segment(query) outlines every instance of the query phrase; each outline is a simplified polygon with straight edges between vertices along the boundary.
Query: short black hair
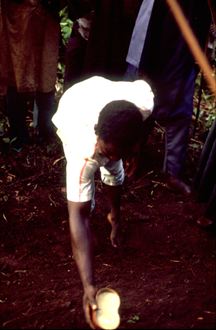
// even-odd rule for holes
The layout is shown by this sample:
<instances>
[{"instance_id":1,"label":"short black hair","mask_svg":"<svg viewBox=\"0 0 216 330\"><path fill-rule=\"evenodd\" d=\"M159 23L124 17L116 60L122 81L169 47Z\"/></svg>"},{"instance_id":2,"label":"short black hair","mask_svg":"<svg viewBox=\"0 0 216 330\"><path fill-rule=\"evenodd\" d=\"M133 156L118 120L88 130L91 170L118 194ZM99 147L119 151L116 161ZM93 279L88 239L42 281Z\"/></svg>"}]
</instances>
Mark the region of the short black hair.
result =
<instances>
[{"instance_id":1,"label":"short black hair","mask_svg":"<svg viewBox=\"0 0 216 330\"><path fill-rule=\"evenodd\" d=\"M107 143L113 143L116 147L125 149L131 147L137 142L140 137L142 133L143 125L143 118L141 113L138 107L134 104L128 101L122 100L117 100L109 103L102 109L99 115L98 122L95 128L95 131L98 136Z\"/></svg>"}]
</instances>

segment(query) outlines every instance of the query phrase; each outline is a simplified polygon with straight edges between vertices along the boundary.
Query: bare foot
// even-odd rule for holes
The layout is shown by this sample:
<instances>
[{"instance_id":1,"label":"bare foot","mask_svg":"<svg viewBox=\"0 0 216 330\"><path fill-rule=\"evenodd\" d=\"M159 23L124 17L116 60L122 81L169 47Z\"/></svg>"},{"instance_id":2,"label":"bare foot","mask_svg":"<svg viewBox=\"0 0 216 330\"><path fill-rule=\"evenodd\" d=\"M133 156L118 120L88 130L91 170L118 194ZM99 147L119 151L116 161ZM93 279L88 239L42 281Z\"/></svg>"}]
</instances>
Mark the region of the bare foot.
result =
<instances>
[{"instance_id":1,"label":"bare foot","mask_svg":"<svg viewBox=\"0 0 216 330\"><path fill-rule=\"evenodd\" d=\"M111 231L110 238L112 246L116 248L119 247L120 243L119 230L119 223L115 221L114 217L113 219L110 212L107 216L107 219L111 225Z\"/></svg>"}]
</instances>

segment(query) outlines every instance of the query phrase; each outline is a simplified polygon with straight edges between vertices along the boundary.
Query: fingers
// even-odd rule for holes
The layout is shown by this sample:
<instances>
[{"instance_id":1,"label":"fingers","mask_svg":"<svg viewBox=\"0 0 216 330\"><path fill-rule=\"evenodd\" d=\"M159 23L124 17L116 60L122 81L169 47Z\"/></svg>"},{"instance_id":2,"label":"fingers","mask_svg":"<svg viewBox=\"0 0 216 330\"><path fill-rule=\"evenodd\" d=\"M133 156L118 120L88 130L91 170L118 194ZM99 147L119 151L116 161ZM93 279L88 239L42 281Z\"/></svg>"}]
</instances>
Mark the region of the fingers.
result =
<instances>
[{"instance_id":1,"label":"fingers","mask_svg":"<svg viewBox=\"0 0 216 330\"><path fill-rule=\"evenodd\" d=\"M85 303L87 304L84 304L84 312L86 321L92 329L96 329L96 326L94 322L94 318L93 316L94 310L98 309L96 308L97 309L93 309L91 305L89 303Z\"/></svg>"},{"instance_id":2,"label":"fingers","mask_svg":"<svg viewBox=\"0 0 216 330\"><path fill-rule=\"evenodd\" d=\"M89 287L85 289L83 297L83 308L86 320L86 321L90 326L92 329L96 329L94 324L93 321L93 311L97 309L97 306L95 298L96 292L96 288L93 286L89 286Z\"/></svg>"},{"instance_id":3,"label":"fingers","mask_svg":"<svg viewBox=\"0 0 216 330\"><path fill-rule=\"evenodd\" d=\"M85 316L86 321L90 326L93 329L95 329L94 325L92 321L92 313L90 305L87 303L83 303L84 314Z\"/></svg>"}]
</instances>

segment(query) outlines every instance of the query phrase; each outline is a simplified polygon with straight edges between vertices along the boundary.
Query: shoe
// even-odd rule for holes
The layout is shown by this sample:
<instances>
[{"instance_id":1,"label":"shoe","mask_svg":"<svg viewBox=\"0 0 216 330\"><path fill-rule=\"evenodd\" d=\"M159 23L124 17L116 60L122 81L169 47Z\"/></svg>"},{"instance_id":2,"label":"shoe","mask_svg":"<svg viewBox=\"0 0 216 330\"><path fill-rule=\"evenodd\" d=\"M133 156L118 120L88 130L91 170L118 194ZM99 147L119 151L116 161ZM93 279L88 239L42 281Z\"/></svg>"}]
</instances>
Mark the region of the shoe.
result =
<instances>
[{"instance_id":1,"label":"shoe","mask_svg":"<svg viewBox=\"0 0 216 330\"><path fill-rule=\"evenodd\" d=\"M181 193L185 195L190 195L191 193L191 188L185 183L181 180L174 176L170 175L167 180L167 184L174 192Z\"/></svg>"}]
</instances>

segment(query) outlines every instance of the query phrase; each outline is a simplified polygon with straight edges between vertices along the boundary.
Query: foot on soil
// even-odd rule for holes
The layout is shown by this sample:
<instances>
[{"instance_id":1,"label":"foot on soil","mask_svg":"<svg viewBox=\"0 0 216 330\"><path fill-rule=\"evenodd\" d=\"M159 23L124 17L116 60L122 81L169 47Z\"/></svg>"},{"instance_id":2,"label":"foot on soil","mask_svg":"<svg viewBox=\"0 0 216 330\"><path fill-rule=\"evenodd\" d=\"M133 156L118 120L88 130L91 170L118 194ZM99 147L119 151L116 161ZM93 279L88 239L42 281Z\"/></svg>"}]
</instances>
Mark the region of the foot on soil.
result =
<instances>
[{"instance_id":1,"label":"foot on soil","mask_svg":"<svg viewBox=\"0 0 216 330\"><path fill-rule=\"evenodd\" d=\"M167 184L169 188L171 188L174 192L181 193L185 195L189 195L191 194L191 190L189 186L185 183L176 177L174 176L169 176L167 180Z\"/></svg>"}]
</instances>

